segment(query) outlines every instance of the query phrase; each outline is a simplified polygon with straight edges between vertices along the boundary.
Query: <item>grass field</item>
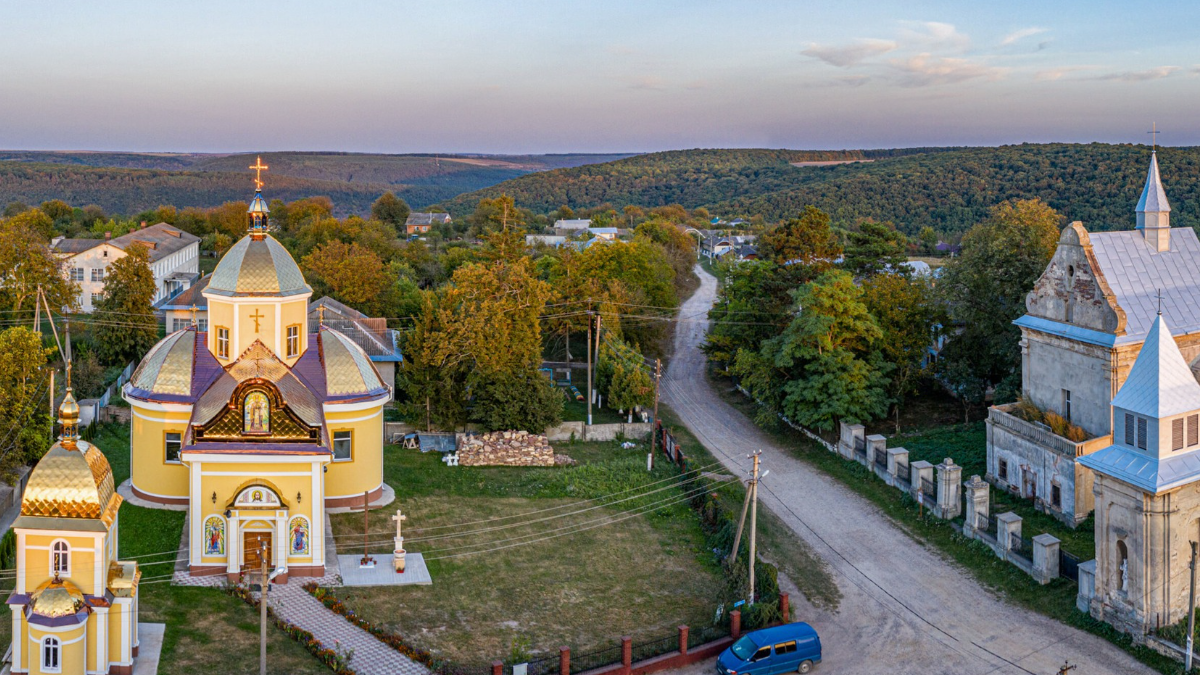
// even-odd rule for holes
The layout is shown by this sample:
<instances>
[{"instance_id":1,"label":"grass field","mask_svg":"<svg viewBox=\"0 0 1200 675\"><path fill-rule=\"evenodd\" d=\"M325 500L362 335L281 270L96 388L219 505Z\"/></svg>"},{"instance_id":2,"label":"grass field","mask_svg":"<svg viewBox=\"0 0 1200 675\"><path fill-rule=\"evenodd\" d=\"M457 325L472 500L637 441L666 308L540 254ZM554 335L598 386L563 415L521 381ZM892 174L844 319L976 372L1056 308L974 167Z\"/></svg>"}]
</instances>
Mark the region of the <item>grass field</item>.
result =
<instances>
[{"instance_id":1,"label":"grass field","mask_svg":"<svg viewBox=\"0 0 1200 675\"><path fill-rule=\"evenodd\" d=\"M155 578L170 574L174 564L173 553L179 546L185 513L143 508L127 503L120 508L119 549L121 559L144 558L142 583L139 593L140 621L150 623L166 623L166 630L159 672L175 675L247 674L259 673L259 621L257 612L240 600L213 589L176 587ZM277 675L316 675L330 672L300 645L272 626L268 631L268 672ZM95 441L108 458L118 485L129 477L129 426L101 425Z\"/></svg>"},{"instance_id":2,"label":"grass field","mask_svg":"<svg viewBox=\"0 0 1200 675\"><path fill-rule=\"evenodd\" d=\"M435 456L388 446L384 472L406 514L406 549L424 553L433 578L432 587L337 588L336 595L361 616L385 625L420 647L460 662L476 663L506 658L515 642L527 644L530 654L551 653L563 644L579 650L614 645L623 634L644 638L673 635L677 625L708 626L725 587L713 554L705 549L702 530L673 477L675 469L660 461L653 472L646 472L646 446L627 450L609 442L563 444L555 449L579 461L578 466L557 468L447 467ZM361 551L362 514L333 515L334 530L343 551ZM372 552L390 555L393 508L370 514ZM662 489L645 497L643 491Z\"/></svg>"}]
</instances>

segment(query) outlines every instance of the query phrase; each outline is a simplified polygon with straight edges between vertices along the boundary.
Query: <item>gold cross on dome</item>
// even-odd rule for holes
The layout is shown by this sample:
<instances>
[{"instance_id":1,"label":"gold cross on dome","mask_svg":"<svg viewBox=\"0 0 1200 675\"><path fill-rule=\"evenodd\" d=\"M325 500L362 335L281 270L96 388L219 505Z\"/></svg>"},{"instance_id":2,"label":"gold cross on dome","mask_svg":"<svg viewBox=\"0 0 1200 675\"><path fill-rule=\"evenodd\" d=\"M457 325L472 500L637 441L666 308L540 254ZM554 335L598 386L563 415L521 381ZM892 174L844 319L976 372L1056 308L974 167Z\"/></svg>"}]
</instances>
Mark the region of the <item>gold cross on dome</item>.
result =
<instances>
[{"instance_id":1,"label":"gold cross on dome","mask_svg":"<svg viewBox=\"0 0 1200 675\"><path fill-rule=\"evenodd\" d=\"M270 168L266 165L262 164L261 157L256 157L256 164L248 167L250 169L256 170L256 176L254 180L256 191L259 191L263 185L263 181L261 181L261 171Z\"/></svg>"},{"instance_id":2,"label":"gold cross on dome","mask_svg":"<svg viewBox=\"0 0 1200 675\"><path fill-rule=\"evenodd\" d=\"M262 314L260 310L256 308L254 314L249 315L249 318L253 319L255 323L255 333L258 333L260 330L260 325L259 323L262 318L266 318L264 314Z\"/></svg>"}]
</instances>

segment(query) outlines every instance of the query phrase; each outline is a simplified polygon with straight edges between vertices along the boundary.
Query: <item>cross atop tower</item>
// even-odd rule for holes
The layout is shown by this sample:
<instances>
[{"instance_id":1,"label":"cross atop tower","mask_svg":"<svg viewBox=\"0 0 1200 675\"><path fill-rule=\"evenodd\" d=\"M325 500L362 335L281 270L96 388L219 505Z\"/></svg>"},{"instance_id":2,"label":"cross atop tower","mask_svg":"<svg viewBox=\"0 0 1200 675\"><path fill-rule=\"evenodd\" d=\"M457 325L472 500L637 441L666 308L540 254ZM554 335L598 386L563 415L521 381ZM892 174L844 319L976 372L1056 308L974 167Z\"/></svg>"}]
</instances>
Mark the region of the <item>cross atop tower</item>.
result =
<instances>
[{"instance_id":1,"label":"cross atop tower","mask_svg":"<svg viewBox=\"0 0 1200 675\"><path fill-rule=\"evenodd\" d=\"M1156 123L1152 123L1152 131L1146 132L1152 136L1152 152L1156 150L1156 138L1157 134L1162 133L1157 131L1156 127Z\"/></svg>"},{"instance_id":2,"label":"cross atop tower","mask_svg":"<svg viewBox=\"0 0 1200 675\"><path fill-rule=\"evenodd\" d=\"M270 168L266 165L262 164L261 157L256 157L256 164L247 167L256 171L256 176L254 180L256 191L260 191L263 185L263 181L261 181L261 171Z\"/></svg>"},{"instance_id":3,"label":"cross atop tower","mask_svg":"<svg viewBox=\"0 0 1200 675\"><path fill-rule=\"evenodd\" d=\"M1162 294L1161 289L1157 289L1156 295L1157 301L1157 315L1160 316L1162 315Z\"/></svg>"}]
</instances>

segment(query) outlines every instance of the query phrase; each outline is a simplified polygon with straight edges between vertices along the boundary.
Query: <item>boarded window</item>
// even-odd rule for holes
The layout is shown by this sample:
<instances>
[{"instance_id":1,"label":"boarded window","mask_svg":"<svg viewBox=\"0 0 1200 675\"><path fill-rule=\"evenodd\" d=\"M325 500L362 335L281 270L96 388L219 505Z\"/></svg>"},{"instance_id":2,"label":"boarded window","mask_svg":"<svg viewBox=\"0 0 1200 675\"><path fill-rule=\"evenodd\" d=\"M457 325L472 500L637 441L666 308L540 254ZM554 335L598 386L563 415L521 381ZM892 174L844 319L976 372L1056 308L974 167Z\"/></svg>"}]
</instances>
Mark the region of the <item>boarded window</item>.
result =
<instances>
[{"instance_id":1,"label":"boarded window","mask_svg":"<svg viewBox=\"0 0 1200 675\"><path fill-rule=\"evenodd\" d=\"M1173 420L1172 421L1172 450L1175 451L1182 449L1184 446L1184 418L1178 418Z\"/></svg>"},{"instance_id":2,"label":"boarded window","mask_svg":"<svg viewBox=\"0 0 1200 675\"><path fill-rule=\"evenodd\" d=\"M1145 450L1147 447L1147 419L1139 417L1137 419L1137 448Z\"/></svg>"},{"instance_id":3,"label":"boarded window","mask_svg":"<svg viewBox=\"0 0 1200 675\"><path fill-rule=\"evenodd\" d=\"M1188 447L1200 444L1200 415L1190 415L1187 419L1187 443Z\"/></svg>"},{"instance_id":4,"label":"boarded window","mask_svg":"<svg viewBox=\"0 0 1200 675\"><path fill-rule=\"evenodd\" d=\"M1008 477L1008 472L1007 461L1004 459L998 459L998 469L999 479L1007 481Z\"/></svg>"},{"instance_id":5,"label":"boarded window","mask_svg":"<svg viewBox=\"0 0 1200 675\"><path fill-rule=\"evenodd\" d=\"M1125 422L1124 427L1124 443L1129 446L1134 446L1135 442L1135 426L1134 417L1132 414L1126 413L1124 417Z\"/></svg>"}]
</instances>

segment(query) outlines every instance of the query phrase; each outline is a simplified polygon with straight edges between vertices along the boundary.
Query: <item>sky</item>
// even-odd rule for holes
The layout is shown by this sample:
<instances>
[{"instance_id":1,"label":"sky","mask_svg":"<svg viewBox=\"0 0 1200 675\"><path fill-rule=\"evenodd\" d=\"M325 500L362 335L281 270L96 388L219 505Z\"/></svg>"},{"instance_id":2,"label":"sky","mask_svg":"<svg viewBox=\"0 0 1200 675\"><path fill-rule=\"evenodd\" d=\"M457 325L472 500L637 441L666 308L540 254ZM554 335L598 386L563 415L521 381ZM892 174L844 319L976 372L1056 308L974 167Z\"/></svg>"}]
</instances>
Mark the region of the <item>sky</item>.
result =
<instances>
[{"instance_id":1,"label":"sky","mask_svg":"<svg viewBox=\"0 0 1200 675\"><path fill-rule=\"evenodd\" d=\"M518 153L635 152L701 147L755 147L821 149L1003 144L1025 142L1147 142L1154 123L1164 145L1200 145L1200 40L1200 3L1039 0L925 2L688 0L335 2L27 1L0 0L0 149L214 152L285 150Z\"/></svg>"}]
</instances>

